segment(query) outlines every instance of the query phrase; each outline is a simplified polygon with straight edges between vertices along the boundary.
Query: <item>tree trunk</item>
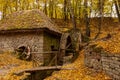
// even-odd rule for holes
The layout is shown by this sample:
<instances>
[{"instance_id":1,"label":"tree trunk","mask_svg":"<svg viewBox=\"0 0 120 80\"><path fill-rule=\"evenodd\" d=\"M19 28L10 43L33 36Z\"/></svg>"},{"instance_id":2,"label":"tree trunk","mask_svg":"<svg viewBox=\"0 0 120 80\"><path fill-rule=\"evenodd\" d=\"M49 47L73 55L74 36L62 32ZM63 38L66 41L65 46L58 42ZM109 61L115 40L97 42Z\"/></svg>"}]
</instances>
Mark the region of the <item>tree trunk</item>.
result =
<instances>
[{"instance_id":1,"label":"tree trunk","mask_svg":"<svg viewBox=\"0 0 120 80\"><path fill-rule=\"evenodd\" d=\"M52 19L53 17L53 3L54 5L53 0L50 0L49 3L49 14Z\"/></svg>"},{"instance_id":2,"label":"tree trunk","mask_svg":"<svg viewBox=\"0 0 120 80\"><path fill-rule=\"evenodd\" d=\"M8 5L7 3L9 2L7 0L3 6L3 14L2 18L4 18L6 15L6 13Z\"/></svg>"},{"instance_id":3,"label":"tree trunk","mask_svg":"<svg viewBox=\"0 0 120 80\"><path fill-rule=\"evenodd\" d=\"M110 16L112 17L113 13L112 15L113 11L113 4L112 2L111 8L111 12Z\"/></svg>"},{"instance_id":4,"label":"tree trunk","mask_svg":"<svg viewBox=\"0 0 120 80\"><path fill-rule=\"evenodd\" d=\"M18 11L18 0L16 0L15 3L15 10Z\"/></svg>"},{"instance_id":5,"label":"tree trunk","mask_svg":"<svg viewBox=\"0 0 120 80\"><path fill-rule=\"evenodd\" d=\"M88 13L87 8L88 8L87 3L89 1L85 0L84 2L85 10L85 16L86 28L86 36L90 37L90 28L89 21L90 21L88 17Z\"/></svg>"},{"instance_id":6,"label":"tree trunk","mask_svg":"<svg viewBox=\"0 0 120 80\"><path fill-rule=\"evenodd\" d=\"M47 16L47 1L45 0L44 3L45 3L44 10L44 11Z\"/></svg>"},{"instance_id":7,"label":"tree trunk","mask_svg":"<svg viewBox=\"0 0 120 80\"><path fill-rule=\"evenodd\" d=\"M119 9L117 3L117 1L115 0L114 2L117 14L119 21L120 23L120 16Z\"/></svg>"},{"instance_id":8,"label":"tree trunk","mask_svg":"<svg viewBox=\"0 0 120 80\"><path fill-rule=\"evenodd\" d=\"M103 11L103 2L104 4L103 0L99 0L99 19L98 28L98 32L94 39L95 39L99 36L101 29L102 24L102 20L103 14L102 15Z\"/></svg>"},{"instance_id":9,"label":"tree trunk","mask_svg":"<svg viewBox=\"0 0 120 80\"><path fill-rule=\"evenodd\" d=\"M79 6L78 4L79 7L79 11L78 9L79 13L78 11L79 15L78 13L79 17L80 20L81 16L81 1L79 1Z\"/></svg>"},{"instance_id":10,"label":"tree trunk","mask_svg":"<svg viewBox=\"0 0 120 80\"><path fill-rule=\"evenodd\" d=\"M91 5L90 12L90 17L92 17L92 12L93 8L92 10L93 5L93 3L92 5L93 0L89 0L91 1L90 7Z\"/></svg>"},{"instance_id":11,"label":"tree trunk","mask_svg":"<svg viewBox=\"0 0 120 80\"><path fill-rule=\"evenodd\" d=\"M37 6L36 8L39 9L40 4L39 6L39 0L36 0Z\"/></svg>"},{"instance_id":12,"label":"tree trunk","mask_svg":"<svg viewBox=\"0 0 120 80\"><path fill-rule=\"evenodd\" d=\"M77 16L78 12L78 6L79 2L80 1L76 0L74 10L75 8L75 15L77 20L78 16L78 14Z\"/></svg>"},{"instance_id":13,"label":"tree trunk","mask_svg":"<svg viewBox=\"0 0 120 80\"><path fill-rule=\"evenodd\" d=\"M68 17L67 16L67 0L64 0L64 21L67 21Z\"/></svg>"},{"instance_id":14,"label":"tree trunk","mask_svg":"<svg viewBox=\"0 0 120 80\"><path fill-rule=\"evenodd\" d=\"M120 0L118 0L118 5L120 10Z\"/></svg>"},{"instance_id":15,"label":"tree trunk","mask_svg":"<svg viewBox=\"0 0 120 80\"><path fill-rule=\"evenodd\" d=\"M76 21L74 13L74 10L71 4L71 0L66 1L68 2L68 6L69 6L70 13L72 20L73 24L73 28L76 29Z\"/></svg>"}]
</instances>

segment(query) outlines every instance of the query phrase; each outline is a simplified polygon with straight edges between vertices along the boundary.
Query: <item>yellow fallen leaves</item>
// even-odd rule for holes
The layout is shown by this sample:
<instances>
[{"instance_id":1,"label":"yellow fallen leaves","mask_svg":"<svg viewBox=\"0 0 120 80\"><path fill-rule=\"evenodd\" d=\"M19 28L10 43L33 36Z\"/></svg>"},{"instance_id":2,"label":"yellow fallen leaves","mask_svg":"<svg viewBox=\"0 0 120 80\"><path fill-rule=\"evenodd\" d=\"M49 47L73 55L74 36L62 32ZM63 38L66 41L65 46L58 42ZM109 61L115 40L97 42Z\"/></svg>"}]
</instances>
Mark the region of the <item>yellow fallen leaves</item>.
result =
<instances>
[{"instance_id":1,"label":"yellow fallen leaves","mask_svg":"<svg viewBox=\"0 0 120 80\"><path fill-rule=\"evenodd\" d=\"M110 32L112 36L110 39L103 41L105 40L101 40L96 42L93 42L99 46L102 46L105 50L111 53L120 53L120 33L118 29L120 28L117 28L113 29L115 28L111 29L111 32ZM106 33L108 31L104 32L106 31L103 32ZM104 36L105 36L105 35L104 34Z\"/></svg>"},{"instance_id":2,"label":"yellow fallen leaves","mask_svg":"<svg viewBox=\"0 0 120 80\"><path fill-rule=\"evenodd\" d=\"M13 75L13 73L21 70L24 69L32 68L32 62L23 61L23 60L16 59L16 57L13 57L15 56L9 53L2 53L4 54L0 54L0 64L1 74L3 70L4 75L1 75L0 73L0 80L18 80L22 79L26 77L26 73L23 73L25 74L21 76L17 76ZM4 74L4 70L9 70L5 73Z\"/></svg>"},{"instance_id":3,"label":"yellow fallen leaves","mask_svg":"<svg viewBox=\"0 0 120 80\"><path fill-rule=\"evenodd\" d=\"M62 66L66 68L71 68L71 67L76 69L74 70L61 70L53 73L52 76L49 77L44 80L107 80L110 78L103 73L102 72L98 73L93 70L89 69L88 68L84 66L84 55L83 50L80 54L80 55L74 63L68 65Z\"/></svg>"},{"instance_id":4,"label":"yellow fallen leaves","mask_svg":"<svg viewBox=\"0 0 120 80\"><path fill-rule=\"evenodd\" d=\"M0 78L0 80L22 80L26 78L27 78L27 74L25 72L22 76L18 76L11 74L13 73L10 73L8 74L4 77Z\"/></svg>"}]
</instances>

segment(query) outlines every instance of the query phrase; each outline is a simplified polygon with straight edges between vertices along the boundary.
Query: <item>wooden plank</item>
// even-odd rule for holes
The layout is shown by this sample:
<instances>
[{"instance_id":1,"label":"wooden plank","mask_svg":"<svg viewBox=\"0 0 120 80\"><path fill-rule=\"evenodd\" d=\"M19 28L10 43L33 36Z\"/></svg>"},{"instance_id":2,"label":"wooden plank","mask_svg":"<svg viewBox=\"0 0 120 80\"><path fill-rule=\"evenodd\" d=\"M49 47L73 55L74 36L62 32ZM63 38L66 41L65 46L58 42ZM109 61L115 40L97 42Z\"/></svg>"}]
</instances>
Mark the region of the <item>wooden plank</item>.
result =
<instances>
[{"instance_id":1,"label":"wooden plank","mask_svg":"<svg viewBox=\"0 0 120 80\"><path fill-rule=\"evenodd\" d=\"M28 73L37 71L50 70L61 70L59 69L66 70L75 70L75 68L62 68L62 66L53 66L47 67L49 66L45 66L41 67L38 67L29 69L25 69L14 73L14 75L20 75L24 73L25 72L30 72Z\"/></svg>"},{"instance_id":2,"label":"wooden plank","mask_svg":"<svg viewBox=\"0 0 120 80\"><path fill-rule=\"evenodd\" d=\"M47 54L58 53L58 51L50 51L46 52L30 52L33 54L45 54L46 53Z\"/></svg>"},{"instance_id":3,"label":"wooden plank","mask_svg":"<svg viewBox=\"0 0 120 80\"><path fill-rule=\"evenodd\" d=\"M49 67L53 62L54 60L56 63L57 59L57 55L55 55L48 65ZM57 63L56 64L57 66Z\"/></svg>"}]
</instances>

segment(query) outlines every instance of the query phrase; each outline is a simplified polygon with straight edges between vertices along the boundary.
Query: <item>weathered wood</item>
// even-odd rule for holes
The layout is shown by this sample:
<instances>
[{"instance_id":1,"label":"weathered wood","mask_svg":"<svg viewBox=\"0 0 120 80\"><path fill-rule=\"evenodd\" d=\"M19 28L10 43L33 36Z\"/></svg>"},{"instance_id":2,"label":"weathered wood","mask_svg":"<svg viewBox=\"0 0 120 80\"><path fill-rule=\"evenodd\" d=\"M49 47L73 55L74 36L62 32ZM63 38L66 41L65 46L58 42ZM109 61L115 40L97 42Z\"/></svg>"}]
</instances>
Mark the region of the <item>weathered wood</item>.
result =
<instances>
[{"instance_id":1,"label":"weathered wood","mask_svg":"<svg viewBox=\"0 0 120 80\"><path fill-rule=\"evenodd\" d=\"M48 65L48 66L52 65L52 64L55 60L55 65L57 65L56 61L57 63L57 53L53 58Z\"/></svg>"},{"instance_id":2,"label":"weathered wood","mask_svg":"<svg viewBox=\"0 0 120 80\"><path fill-rule=\"evenodd\" d=\"M62 63L63 61L63 57L65 56L65 52L67 41L67 39L70 34L68 33L63 33L60 40L60 46L58 56L59 56L58 59L58 64L64 64Z\"/></svg>"},{"instance_id":3,"label":"weathered wood","mask_svg":"<svg viewBox=\"0 0 120 80\"><path fill-rule=\"evenodd\" d=\"M37 71L50 70L61 70L59 69L66 70L75 70L75 68L62 68L62 66L50 66L52 67L45 66L47 67L44 66L42 67L38 67L29 69L25 69L14 73L14 75L20 75L24 73L25 72L30 72L28 73L32 72Z\"/></svg>"},{"instance_id":4,"label":"weathered wood","mask_svg":"<svg viewBox=\"0 0 120 80\"><path fill-rule=\"evenodd\" d=\"M33 54L49 54L58 53L58 51L48 51L44 52L30 52Z\"/></svg>"},{"instance_id":5,"label":"weathered wood","mask_svg":"<svg viewBox=\"0 0 120 80\"><path fill-rule=\"evenodd\" d=\"M41 58L38 56L42 54L48 55L49 53L50 55L55 54L56 56L57 57L52 56L53 57L51 61L50 60L49 64L46 65L50 66L55 60L56 63L55 63L57 66L57 58L58 51L48 51L44 52L31 52L32 54L33 67L41 67L39 66L44 65L40 63Z\"/></svg>"},{"instance_id":6,"label":"weathered wood","mask_svg":"<svg viewBox=\"0 0 120 80\"><path fill-rule=\"evenodd\" d=\"M57 63L61 65L63 64L63 58L67 52L67 50L72 50L72 52L76 53L77 54L78 51L79 51L81 44L82 39L81 39L82 37L81 37L81 33L79 29L71 29L70 31L67 32L66 33L62 34L62 36L60 41L60 49L59 49L59 54L58 55L59 56L58 61L59 63ZM74 51L73 51L74 50Z\"/></svg>"},{"instance_id":7,"label":"weathered wood","mask_svg":"<svg viewBox=\"0 0 120 80\"><path fill-rule=\"evenodd\" d=\"M65 49L66 48L67 40L67 39L70 34L69 33L66 33L62 34L60 42L60 49Z\"/></svg>"},{"instance_id":8,"label":"weathered wood","mask_svg":"<svg viewBox=\"0 0 120 80\"><path fill-rule=\"evenodd\" d=\"M71 43L72 41L72 47L75 51L79 51L79 49L82 39L81 33L79 29L74 29L76 30L72 29L70 33Z\"/></svg>"}]
</instances>

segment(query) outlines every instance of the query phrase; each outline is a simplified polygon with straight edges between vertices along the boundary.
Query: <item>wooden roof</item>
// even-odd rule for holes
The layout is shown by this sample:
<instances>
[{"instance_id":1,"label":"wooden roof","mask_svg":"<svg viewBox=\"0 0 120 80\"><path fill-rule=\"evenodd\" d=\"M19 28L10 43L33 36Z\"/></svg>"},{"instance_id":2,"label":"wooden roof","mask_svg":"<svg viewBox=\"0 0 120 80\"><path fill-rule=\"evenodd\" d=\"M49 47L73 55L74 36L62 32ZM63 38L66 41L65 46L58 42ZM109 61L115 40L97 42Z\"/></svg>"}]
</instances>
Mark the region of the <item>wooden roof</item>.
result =
<instances>
[{"instance_id":1,"label":"wooden roof","mask_svg":"<svg viewBox=\"0 0 120 80\"><path fill-rule=\"evenodd\" d=\"M61 33L57 25L56 25L52 22L50 18L49 18L42 12L39 10L36 9L32 10L26 10L15 12L6 16L3 20L0 21L0 32L3 31L1 32L6 31L12 31L17 30L15 31L20 30L25 30L29 29L30 30L35 29L39 29L40 27L40 29L44 28L44 29L46 28L50 30L51 31L58 32L56 33Z\"/></svg>"}]
</instances>

